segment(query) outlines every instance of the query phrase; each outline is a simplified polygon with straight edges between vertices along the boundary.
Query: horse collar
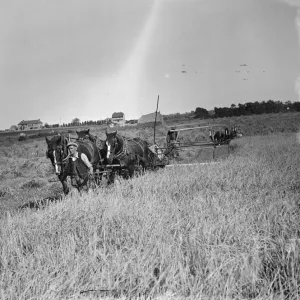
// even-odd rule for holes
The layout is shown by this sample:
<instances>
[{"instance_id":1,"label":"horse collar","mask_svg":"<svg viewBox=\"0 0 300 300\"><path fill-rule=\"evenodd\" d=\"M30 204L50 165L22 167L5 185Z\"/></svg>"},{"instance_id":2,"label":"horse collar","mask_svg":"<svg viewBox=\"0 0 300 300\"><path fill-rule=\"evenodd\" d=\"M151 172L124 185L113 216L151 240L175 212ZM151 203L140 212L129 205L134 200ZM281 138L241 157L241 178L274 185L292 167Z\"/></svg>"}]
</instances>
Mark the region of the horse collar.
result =
<instances>
[{"instance_id":1,"label":"horse collar","mask_svg":"<svg viewBox=\"0 0 300 300\"><path fill-rule=\"evenodd\" d=\"M115 154L115 158L118 158L122 156L122 155L126 155L127 153L127 148L125 147L126 141L126 139L123 139L121 136L120 138L122 139L123 143L121 143L121 148L118 153ZM116 141L117 139L117 144L119 144L117 138Z\"/></svg>"}]
</instances>

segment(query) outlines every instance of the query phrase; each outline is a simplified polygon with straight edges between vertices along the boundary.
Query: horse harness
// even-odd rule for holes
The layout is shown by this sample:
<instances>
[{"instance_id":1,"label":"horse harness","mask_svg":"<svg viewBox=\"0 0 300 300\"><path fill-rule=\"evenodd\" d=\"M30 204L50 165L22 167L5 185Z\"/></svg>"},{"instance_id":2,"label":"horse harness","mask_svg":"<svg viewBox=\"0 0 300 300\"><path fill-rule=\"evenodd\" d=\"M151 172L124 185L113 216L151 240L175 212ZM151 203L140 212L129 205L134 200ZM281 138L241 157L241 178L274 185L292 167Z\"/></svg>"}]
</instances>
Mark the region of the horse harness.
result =
<instances>
[{"instance_id":1,"label":"horse harness","mask_svg":"<svg viewBox=\"0 0 300 300\"><path fill-rule=\"evenodd\" d=\"M133 142L139 146L142 150L144 153L143 147L140 142L133 140L135 139L130 139L120 136L120 139L121 137L123 144L122 142L122 147L119 151L118 153L114 154L113 158L116 159L122 160L123 159L127 156L131 154L134 154L129 151L128 141ZM114 139L114 145L115 149L117 147L119 143L117 138L115 136Z\"/></svg>"}]
</instances>

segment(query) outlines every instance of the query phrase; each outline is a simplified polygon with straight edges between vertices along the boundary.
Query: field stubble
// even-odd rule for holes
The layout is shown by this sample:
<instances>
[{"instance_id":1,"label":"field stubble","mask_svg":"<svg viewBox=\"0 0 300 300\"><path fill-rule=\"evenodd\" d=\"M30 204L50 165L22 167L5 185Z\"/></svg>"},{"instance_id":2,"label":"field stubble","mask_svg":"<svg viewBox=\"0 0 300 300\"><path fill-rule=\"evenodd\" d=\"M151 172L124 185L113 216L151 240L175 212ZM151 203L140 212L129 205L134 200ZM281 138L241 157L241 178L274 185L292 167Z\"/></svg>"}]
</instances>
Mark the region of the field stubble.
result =
<instances>
[{"instance_id":1,"label":"field stubble","mask_svg":"<svg viewBox=\"0 0 300 300\"><path fill-rule=\"evenodd\" d=\"M35 212L28 210L18 213L11 213L0 221L0 299L95 299L101 297L158 297L170 299L186 297L204 299L220 298L225 299L239 298L282 299L286 294L297 296L299 283L299 196L300 188L298 167L300 163L299 146L294 135L275 135L271 136L244 138L233 142L234 155L216 165L206 165L191 167L177 167L166 169L127 181L121 180L113 186L80 196L67 196L61 202L50 204L43 210ZM15 163L6 159L9 165ZM41 162L37 157L35 164Z\"/></svg>"}]
</instances>

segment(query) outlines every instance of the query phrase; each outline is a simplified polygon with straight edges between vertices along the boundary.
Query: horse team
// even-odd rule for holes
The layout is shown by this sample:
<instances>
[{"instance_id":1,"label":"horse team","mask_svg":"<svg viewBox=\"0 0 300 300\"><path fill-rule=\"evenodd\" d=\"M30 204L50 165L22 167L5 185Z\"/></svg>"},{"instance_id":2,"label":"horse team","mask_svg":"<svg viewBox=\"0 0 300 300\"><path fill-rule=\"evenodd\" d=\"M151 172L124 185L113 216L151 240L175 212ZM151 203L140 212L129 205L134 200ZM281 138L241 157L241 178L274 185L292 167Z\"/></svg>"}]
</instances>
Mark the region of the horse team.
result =
<instances>
[{"instance_id":1,"label":"horse team","mask_svg":"<svg viewBox=\"0 0 300 300\"><path fill-rule=\"evenodd\" d=\"M84 189L88 189L90 182L96 179L101 180L101 176L103 170L107 170L107 167L112 167L106 172L108 175L108 183L113 182L115 174L123 170L123 176L132 177L137 169L144 170L149 167L153 166L153 159L149 159L155 154L150 150L148 142L140 138L125 138L116 132L106 132L107 139L104 141L97 142L97 137L91 134L88 129L80 132L76 131L78 137L74 143L70 143L69 139L63 135L55 136L50 140L46 138L48 148L45 155L50 159L57 175L62 184L64 193L68 195L69 191L66 177L70 176L72 185L80 191ZM94 171L94 175L89 174L87 166L80 159L71 159L68 148L71 144L76 145L77 151L77 158L84 153L93 167Z\"/></svg>"},{"instance_id":2,"label":"horse team","mask_svg":"<svg viewBox=\"0 0 300 300\"><path fill-rule=\"evenodd\" d=\"M70 176L72 185L76 187L80 192L83 189L87 189L92 182L99 184L102 179L103 174L107 174L108 184L113 182L116 174L122 175L124 177L133 177L136 171L141 172L148 168L154 169L158 166L164 166L163 160L172 147L164 151L161 149L157 149L157 145L150 146L147 141L140 138L126 138L117 133L117 131L111 132L106 132L106 140L97 140L96 136L92 135L89 130L77 131L77 140L71 144L67 136L63 135L54 136L50 141L46 136L47 147L46 156L50 159L57 175L62 184L64 193L68 195L69 191L66 177ZM229 143L231 139L238 137L239 133L236 127L230 130L226 127L224 132L210 130L209 133L213 145ZM72 145L77 147L75 157L70 152L68 147ZM82 154L89 160L87 166L81 158ZM92 163L93 174L88 170Z\"/></svg>"}]
</instances>

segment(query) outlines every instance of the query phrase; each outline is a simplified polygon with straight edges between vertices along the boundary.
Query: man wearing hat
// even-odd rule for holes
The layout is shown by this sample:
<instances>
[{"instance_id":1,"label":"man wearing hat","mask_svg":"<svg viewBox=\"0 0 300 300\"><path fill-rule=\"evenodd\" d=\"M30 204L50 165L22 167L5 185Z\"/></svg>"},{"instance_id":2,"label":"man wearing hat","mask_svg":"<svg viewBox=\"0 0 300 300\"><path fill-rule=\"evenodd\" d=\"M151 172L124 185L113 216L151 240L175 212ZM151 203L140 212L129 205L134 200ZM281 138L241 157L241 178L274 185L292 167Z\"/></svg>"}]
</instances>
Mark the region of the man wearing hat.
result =
<instances>
[{"instance_id":1,"label":"man wearing hat","mask_svg":"<svg viewBox=\"0 0 300 300\"><path fill-rule=\"evenodd\" d=\"M166 139L167 145L168 148L172 149L173 153L174 153L174 157L179 157L178 146L178 140L177 142L178 134L178 130L177 132L176 127L170 127L172 128L168 131Z\"/></svg>"},{"instance_id":2,"label":"man wearing hat","mask_svg":"<svg viewBox=\"0 0 300 300\"><path fill-rule=\"evenodd\" d=\"M88 158L85 153L80 153L77 151L78 145L78 144L73 142L69 142L67 145L67 147L69 151L70 155L69 154L70 159L74 162L77 160L81 160L84 164L89 170L89 174L92 175L93 175L93 167L91 163L89 162Z\"/></svg>"}]
</instances>

